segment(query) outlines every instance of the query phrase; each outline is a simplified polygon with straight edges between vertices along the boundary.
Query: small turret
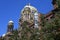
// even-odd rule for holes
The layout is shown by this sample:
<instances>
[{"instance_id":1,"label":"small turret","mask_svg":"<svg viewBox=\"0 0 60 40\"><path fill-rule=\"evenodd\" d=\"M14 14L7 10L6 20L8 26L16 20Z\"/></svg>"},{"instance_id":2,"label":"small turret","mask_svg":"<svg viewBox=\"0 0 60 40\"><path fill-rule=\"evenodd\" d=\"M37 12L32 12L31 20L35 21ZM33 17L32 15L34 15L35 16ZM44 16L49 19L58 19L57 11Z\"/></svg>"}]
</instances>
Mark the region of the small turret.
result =
<instances>
[{"instance_id":1,"label":"small turret","mask_svg":"<svg viewBox=\"0 0 60 40\"><path fill-rule=\"evenodd\" d=\"M13 21L9 21L8 24L7 32L12 32L14 27L14 22Z\"/></svg>"},{"instance_id":2,"label":"small turret","mask_svg":"<svg viewBox=\"0 0 60 40\"><path fill-rule=\"evenodd\" d=\"M58 8L57 0L53 0L52 2L54 9Z\"/></svg>"}]
</instances>

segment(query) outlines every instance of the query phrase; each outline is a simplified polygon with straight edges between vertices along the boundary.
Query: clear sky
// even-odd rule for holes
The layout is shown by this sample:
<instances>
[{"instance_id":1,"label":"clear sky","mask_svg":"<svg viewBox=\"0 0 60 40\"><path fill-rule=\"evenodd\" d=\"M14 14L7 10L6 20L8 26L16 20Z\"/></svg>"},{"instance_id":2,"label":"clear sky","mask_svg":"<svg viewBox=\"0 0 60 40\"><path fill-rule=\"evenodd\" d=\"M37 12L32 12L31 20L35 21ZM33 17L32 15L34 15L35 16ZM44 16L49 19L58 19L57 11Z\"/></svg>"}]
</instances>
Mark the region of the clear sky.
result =
<instances>
[{"instance_id":1,"label":"clear sky","mask_svg":"<svg viewBox=\"0 0 60 40\"><path fill-rule=\"evenodd\" d=\"M13 20L14 23L14 27L15 29L18 28L18 21L20 17L20 13L22 9L25 5L29 3L33 6L38 9L38 11L44 14L45 14L52 10L53 9L53 5L51 4L52 0L0 0L0 36L4 34L5 32L6 34L7 29L7 25L9 21L9 20Z\"/></svg>"}]
</instances>

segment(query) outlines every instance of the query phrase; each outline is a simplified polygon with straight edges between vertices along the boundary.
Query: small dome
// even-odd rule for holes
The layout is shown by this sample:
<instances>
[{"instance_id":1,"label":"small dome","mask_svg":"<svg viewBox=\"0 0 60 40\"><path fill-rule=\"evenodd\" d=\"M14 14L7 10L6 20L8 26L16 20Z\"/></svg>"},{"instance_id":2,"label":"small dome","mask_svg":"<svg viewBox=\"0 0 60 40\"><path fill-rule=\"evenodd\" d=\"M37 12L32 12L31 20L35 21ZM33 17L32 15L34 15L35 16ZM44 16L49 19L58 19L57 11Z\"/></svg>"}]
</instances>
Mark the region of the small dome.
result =
<instances>
[{"instance_id":1,"label":"small dome","mask_svg":"<svg viewBox=\"0 0 60 40\"><path fill-rule=\"evenodd\" d=\"M6 34L3 34L2 37L5 37Z\"/></svg>"},{"instance_id":2,"label":"small dome","mask_svg":"<svg viewBox=\"0 0 60 40\"><path fill-rule=\"evenodd\" d=\"M13 23L12 19L11 21L10 19L9 23Z\"/></svg>"}]
</instances>

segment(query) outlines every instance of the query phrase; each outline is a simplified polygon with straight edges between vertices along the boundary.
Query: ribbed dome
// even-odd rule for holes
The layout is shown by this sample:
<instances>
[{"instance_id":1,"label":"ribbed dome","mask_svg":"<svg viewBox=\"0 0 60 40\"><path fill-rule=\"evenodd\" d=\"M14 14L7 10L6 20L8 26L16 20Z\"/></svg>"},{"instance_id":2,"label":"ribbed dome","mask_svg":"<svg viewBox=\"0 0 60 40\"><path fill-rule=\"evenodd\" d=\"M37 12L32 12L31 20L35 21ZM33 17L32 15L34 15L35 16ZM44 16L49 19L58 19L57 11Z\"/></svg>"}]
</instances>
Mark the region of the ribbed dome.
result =
<instances>
[{"instance_id":1,"label":"ribbed dome","mask_svg":"<svg viewBox=\"0 0 60 40\"><path fill-rule=\"evenodd\" d=\"M30 8L30 10L36 10L36 11L38 10L34 7L30 5L27 5L23 8Z\"/></svg>"},{"instance_id":2,"label":"ribbed dome","mask_svg":"<svg viewBox=\"0 0 60 40\"><path fill-rule=\"evenodd\" d=\"M23 7L25 8L22 9L22 13L25 9L28 9L29 8L31 12L34 11L32 12L37 12L37 9L29 4Z\"/></svg>"}]
</instances>

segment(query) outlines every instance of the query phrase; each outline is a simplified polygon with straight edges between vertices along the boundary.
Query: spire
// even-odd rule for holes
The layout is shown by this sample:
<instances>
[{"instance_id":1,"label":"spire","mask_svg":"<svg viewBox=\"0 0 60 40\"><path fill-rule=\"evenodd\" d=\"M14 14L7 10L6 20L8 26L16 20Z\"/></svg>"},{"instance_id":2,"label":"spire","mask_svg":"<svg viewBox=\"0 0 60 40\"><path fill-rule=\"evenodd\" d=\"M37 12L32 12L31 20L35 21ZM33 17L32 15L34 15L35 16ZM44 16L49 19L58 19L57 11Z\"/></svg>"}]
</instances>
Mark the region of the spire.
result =
<instances>
[{"instance_id":1,"label":"spire","mask_svg":"<svg viewBox=\"0 0 60 40\"><path fill-rule=\"evenodd\" d=\"M30 3L26 4L29 6L30 6Z\"/></svg>"}]
</instances>

